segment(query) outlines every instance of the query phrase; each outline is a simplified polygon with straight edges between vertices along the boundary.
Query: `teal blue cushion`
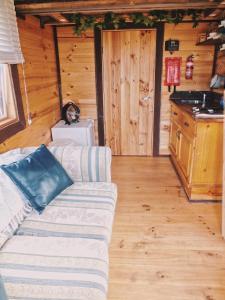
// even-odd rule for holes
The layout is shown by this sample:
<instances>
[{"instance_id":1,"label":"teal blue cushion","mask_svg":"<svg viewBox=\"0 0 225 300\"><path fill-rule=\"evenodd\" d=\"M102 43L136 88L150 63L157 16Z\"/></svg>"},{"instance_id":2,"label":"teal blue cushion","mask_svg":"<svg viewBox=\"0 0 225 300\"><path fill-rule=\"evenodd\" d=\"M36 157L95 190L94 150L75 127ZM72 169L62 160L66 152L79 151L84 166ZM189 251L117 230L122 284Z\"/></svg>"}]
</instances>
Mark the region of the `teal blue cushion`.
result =
<instances>
[{"instance_id":1,"label":"teal blue cushion","mask_svg":"<svg viewBox=\"0 0 225 300\"><path fill-rule=\"evenodd\" d=\"M59 194L65 189L70 186L73 182L59 162L55 158L51 153L46 147L45 145L41 145L37 150L29 155L23 159L8 165L2 165L1 168L11 179L17 186L25 196L30 203L33 208L40 212Z\"/></svg>"},{"instance_id":2,"label":"teal blue cushion","mask_svg":"<svg viewBox=\"0 0 225 300\"><path fill-rule=\"evenodd\" d=\"M0 299L3 300L7 300L8 298L6 294L3 281L1 275L0 277Z\"/></svg>"}]
</instances>

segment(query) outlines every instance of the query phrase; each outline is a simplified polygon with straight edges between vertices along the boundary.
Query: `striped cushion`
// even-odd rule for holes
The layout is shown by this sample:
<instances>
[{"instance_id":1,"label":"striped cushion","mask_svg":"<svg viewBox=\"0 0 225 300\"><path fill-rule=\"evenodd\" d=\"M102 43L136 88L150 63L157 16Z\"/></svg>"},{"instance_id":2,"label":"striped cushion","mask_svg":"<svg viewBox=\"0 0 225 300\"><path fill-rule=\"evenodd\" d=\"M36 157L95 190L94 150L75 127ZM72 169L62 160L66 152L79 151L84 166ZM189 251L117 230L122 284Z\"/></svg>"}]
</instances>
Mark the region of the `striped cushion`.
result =
<instances>
[{"instance_id":1,"label":"striped cushion","mask_svg":"<svg viewBox=\"0 0 225 300\"><path fill-rule=\"evenodd\" d=\"M49 147L50 150L61 163L71 177L75 182L81 181L84 182L111 182L111 152L110 148L104 147L81 147L67 146L65 147Z\"/></svg>"},{"instance_id":2,"label":"striped cushion","mask_svg":"<svg viewBox=\"0 0 225 300\"><path fill-rule=\"evenodd\" d=\"M3 300L8 300L8 298L6 294L4 285L1 275L0 276L0 299Z\"/></svg>"},{"instance_id":3,"label":"striped cushion","mask_svg":"<svg viewBox=\"0 0 225 300\"><path fill-rule=\"evenodd\" d=\"M17 232L17 235L43 236L62 237L74 237L86 239L93 239L102 240L109 243L111 236L112 226L115 208L117 193L116 186L111 183L75 183L54 199L40 216L35 211L25 220Z\"/></svg>"},{"instance_id":4,"label":"striped cushion","mask_svg":"<svg viewBox=\"0 0 225 300\"><path fill-rule=\"evenodd\" d=\"M32 237L24 237L16 236L9 240L5 246L1 251L0 258L0 270L9 300L65 300L69 299L78 300L106 300L108 277L108 249L104 242L92 240L84 239Z\"/></svg>"},{"instance_id":5,"label":"striped cushion","mask_svg":"<svg viewBox=\"0 0 225 300\"><path fill-rule=\"evenodd\" d=\"M75 182L111 182L111 152L110 148L106 147L91 147L71 146L49 146L48 148L59 161L63 166L68 173ZM20 148L9 151L3 154L2 164L7 162L4 161L10 156L19 155L17 154L27 155L33 152L37 147L27 147L25 148ZM1 162L1 154L0 156L0 164Z\"/></svg>"},{"instance_id":6,"label":"striped cushion","mask_svg":"<svg viewBox=\"0 0 225 300\"><path fill-rule=\"evenodd\" d=\"M48 148L63 166L67 172L74 182L111 182L111 152L110 148L106 147L88 147L74 146L54 147L48 147ZM34 151L35 148L31 147L21 149L21 153L25 154L29 154Z\"/></svg>"}]
</instances>

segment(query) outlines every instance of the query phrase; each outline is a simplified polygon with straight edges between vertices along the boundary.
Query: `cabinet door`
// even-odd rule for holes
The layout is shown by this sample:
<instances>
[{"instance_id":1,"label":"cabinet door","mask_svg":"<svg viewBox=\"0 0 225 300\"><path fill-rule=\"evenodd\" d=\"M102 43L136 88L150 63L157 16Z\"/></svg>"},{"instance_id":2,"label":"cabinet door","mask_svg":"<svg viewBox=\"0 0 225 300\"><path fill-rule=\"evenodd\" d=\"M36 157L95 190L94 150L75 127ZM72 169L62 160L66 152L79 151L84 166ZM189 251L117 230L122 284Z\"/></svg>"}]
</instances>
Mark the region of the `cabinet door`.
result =
<instances>
[{"instance_id":1,"label":"cabinet door","mask_svg":"<svg viewBox=\"0 0 225 300\"><path fill-rule=\"evenodd\" d=\"M175 121L172 118L171 122L170 137L170 147L172 151L176 156L178 152L179 136L179 128Z\"/></svg>"},{"instance_id":2,"label":"cabinet door","mask_svg":"<svg viewBox=\"0 0 225 300\"><path fill-rule=\"evenodd\" d=\"M179 164L184 175L187 179L189 179L191 166L192 160L193 143L193 139L190 138L186 135L181 132L179 136L180 136L179 142L178 153L178 158Z\"/></svg>"}]
</instances>

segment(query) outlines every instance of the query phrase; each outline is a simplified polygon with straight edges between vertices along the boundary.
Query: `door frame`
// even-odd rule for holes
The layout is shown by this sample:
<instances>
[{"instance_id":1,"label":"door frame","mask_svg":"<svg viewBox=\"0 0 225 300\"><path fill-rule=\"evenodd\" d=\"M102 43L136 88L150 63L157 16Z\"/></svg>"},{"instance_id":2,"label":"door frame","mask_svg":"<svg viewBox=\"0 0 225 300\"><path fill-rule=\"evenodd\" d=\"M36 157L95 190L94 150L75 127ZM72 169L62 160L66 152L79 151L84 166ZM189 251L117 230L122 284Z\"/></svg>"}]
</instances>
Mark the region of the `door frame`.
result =
<instances>
[{"instance_id":1,"label":"door frame","mask_svg":"<svg viewBox=\"0 0 225 300\"><path fill-rule=\"evenodd\" d=\"M124 28L118 28L122 30L137 29L156 29L156 47L155 80L154 103L153 129L153 156L159 156L160 132L160 123L161 101L161 87L162 81L163 59L164 33L165 24L161 22L152 28L148 28L143 26L139 26L131 24L127 24ZM95 61L95 70L96 92L97 113L98 125L98 131L99 145L104 147L105 143L104 122L104 115L103 82L103 65L102 48L103 50L102 41L102 32L105 31L95 27L94 32ZM107 29L112 31L115 29Z\"/></svg>"}]
</instances>

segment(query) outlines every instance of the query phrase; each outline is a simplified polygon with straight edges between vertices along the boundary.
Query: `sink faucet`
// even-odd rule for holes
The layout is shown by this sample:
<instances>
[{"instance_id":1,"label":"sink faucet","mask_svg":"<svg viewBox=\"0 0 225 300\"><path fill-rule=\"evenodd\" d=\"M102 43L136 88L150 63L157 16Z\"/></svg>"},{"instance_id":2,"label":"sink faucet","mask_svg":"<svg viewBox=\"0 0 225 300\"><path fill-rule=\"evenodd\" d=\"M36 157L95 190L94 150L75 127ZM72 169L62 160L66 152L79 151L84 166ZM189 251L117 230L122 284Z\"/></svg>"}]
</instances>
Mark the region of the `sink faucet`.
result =
<instances>
[{"instance_id":1,"label":"sink faucet","mask_svg":"<svg viewBox=\"0 0 225 300\"><path fill-rule=\"evenodd\" d=\"M206 106L206 93L203 93L203 97L202 108L205 108Z\"/></svg>"}]
</instances>

